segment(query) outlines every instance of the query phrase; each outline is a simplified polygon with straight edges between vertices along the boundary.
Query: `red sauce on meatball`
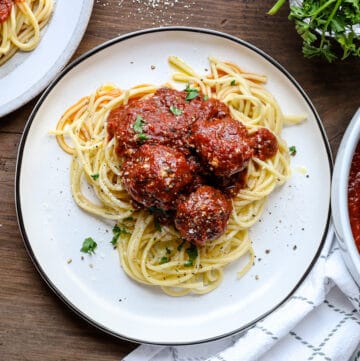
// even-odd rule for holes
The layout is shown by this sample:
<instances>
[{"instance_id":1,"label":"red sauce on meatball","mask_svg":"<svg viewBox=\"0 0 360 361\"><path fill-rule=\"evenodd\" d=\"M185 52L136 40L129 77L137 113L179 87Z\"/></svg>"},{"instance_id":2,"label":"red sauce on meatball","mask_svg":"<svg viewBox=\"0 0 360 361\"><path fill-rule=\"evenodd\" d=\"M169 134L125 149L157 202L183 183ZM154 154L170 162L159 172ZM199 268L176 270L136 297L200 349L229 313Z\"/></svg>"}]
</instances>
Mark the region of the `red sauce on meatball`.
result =
<instances>
[{"instance_id":1,"label":"red sauce on meatball","mask_svg":"<svg viewBox=\"0 0 360 361\"><path fill-rule=\"evenodd\" d=\"M250 138L250 144L254 152L254 156L262 160L265 160L272 157L277 153L278 149L278 143L276 138L269 130L265 128L261 128L254 133Z\"/></svg>"},{"instance_id":2,"label":"red sauce on meatball","mask_svg":"<svg viewBox=\"0 0 360 361\"><path fill-rule=\"evenodd\" d=\"M348 205L350 220L351 227L356 246L360 253L360 142L355 151L353 158L349 176L348 193Z\"/></svg>"},{"instance_id":3,"label":"red sauce on meatball","mask_svg":"<svg viewBox=\"0 0 360 361\"><path fill-rule=\"evenodd\" d=\"M194 147L202 160L215 175L228 177L243 170L253 154L253 150L250 146L246 128L239 122L233 119L229 115L221 119L214 118L209 120L198 121L193 124L192 129L191 143Z\"/></svg>"},{"instance_id":4,"label":"red sauce on meatball","mask_svg":"<svg viewBox=\"0 0 360 361\"><path fill-rule=\"evenodd\" d=\"M195 99L190 102L185 101L186 92L175 92L169 89L161 88L150 99L130 101L127 105L112 110L108 119L108 128L110 136L115 135L117 142L116 151L118 155L131 154L138 147L141 142L139 138L139 133L143 134L147 144L160 144L170 146L186 152L188 148L188 140L189 130L194 118L198 112L199 105L199 101ZM136 119L142 119L141 130L136 125Z\"/></svg>"},{"instance_id":5,"label":"red sauce on meatball","mask_svg":"<svg viewBox=\"0 0 360 361\"><path fill-rule=\"evenodd\" d=\"M195 244L200 245L219 237L224 233L231 213L231 200L246 183L246 167L251 157L255 156L263 160L267 159L275 155L278 149L278 144L275 136L265 128L250 135L242 123L232 118L228 106L216 99L205 99L201 94L190 100L186 99L188 92L165 88L161 88L151 97L144 99L134 99L110 112L108 119L108 130L109 139L115 138L117 155L123 159L122 172L122 183L136 205L157 211L153 212L159 221L168 222L170 218L183 238Z\"/></svg>"},{"instance_id":6,"label":"red sauce on meatball","mask_svg":"<svg viewBox=\"0 0 360 361\"><path fill-rule=\"evenodd\" d=\"M175 225L182 237L195 244L200 245L204 245L206 241L210 241L216 239L221 236L224 232L231 213L232 208L230 200L224 196L221 191L210 186L205 185L200 187L188 196L178 204L175 219Z\"/></svg>"},{"instance_id":7,"label":"red sauce on meatball","mask_svg":"<svg viewBox=\"0 0 360 361\"><path fill-rule=\"evenodd\" d=\"M133 155L125 160L122 166L122 180L125 188L132 198L146 207L156 207L165 210L170 210L175 208L175 204L184 188L192 182L193 177L189 166L183 153L174 149L161 145L152 145L144 144Z\"/></svg>"}]
</instances>

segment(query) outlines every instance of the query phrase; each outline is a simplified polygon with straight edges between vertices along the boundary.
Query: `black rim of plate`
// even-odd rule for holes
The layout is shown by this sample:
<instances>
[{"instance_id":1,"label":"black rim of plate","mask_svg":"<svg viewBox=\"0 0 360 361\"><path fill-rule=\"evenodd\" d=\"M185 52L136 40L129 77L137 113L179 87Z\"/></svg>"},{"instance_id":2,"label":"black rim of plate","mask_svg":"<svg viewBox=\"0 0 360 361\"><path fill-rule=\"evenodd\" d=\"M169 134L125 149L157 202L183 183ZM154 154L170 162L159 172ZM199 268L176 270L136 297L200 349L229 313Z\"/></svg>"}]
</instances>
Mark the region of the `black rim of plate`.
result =
<instances>
[{"instance_id":1,"label":"black rim of plate","mask_svg":"<svg viewBox=\"0 0 360 361\"><path fill-rule=\"evenodd\" d=\"M197 344L216 340L248 330L250 328L280 307L289 299L302 283L312 268L319 256L324 244L329 230L330 220L330 198L329 200L327 221L319 247L313 259L301 278L285 298L278 304L251 322L237 329L232 330L227 333L215 336L211 338L197 340L190 342L156 342L131 338L117 333L93 319L72 304L50 279L46 274L33 251L28 237L26 233L21 207L20 191L19 187L21 174L21 169L23 153L28 133L31 127L33 121L39 109L51 91L57 84L61 78L84 60L101 51L113 45L132 38L141 36L152 33L177 31L178 32L188 32L205 34L226 39L245 47L260 55L278 69L287 77L300 93L305 100L312 111L318 124L323 140L327 152L330 172L332 174L333 168L332 153L323 125L317 112L306 93L288 71L284 68L275 60L263 51L251 44L234 36L214 30L199 28L175 26L173 27L152 28L133 32L117 37L106 42L85 53L66 67L52 82L45 90L32 111L26 123L19 147L16 166L15 187L15 197L17 218L21 234L27 251L38 272L49 287L70 309L83 319L97 328L113 336L130 342L174 346Z\"/></svg>"}]
</instances>

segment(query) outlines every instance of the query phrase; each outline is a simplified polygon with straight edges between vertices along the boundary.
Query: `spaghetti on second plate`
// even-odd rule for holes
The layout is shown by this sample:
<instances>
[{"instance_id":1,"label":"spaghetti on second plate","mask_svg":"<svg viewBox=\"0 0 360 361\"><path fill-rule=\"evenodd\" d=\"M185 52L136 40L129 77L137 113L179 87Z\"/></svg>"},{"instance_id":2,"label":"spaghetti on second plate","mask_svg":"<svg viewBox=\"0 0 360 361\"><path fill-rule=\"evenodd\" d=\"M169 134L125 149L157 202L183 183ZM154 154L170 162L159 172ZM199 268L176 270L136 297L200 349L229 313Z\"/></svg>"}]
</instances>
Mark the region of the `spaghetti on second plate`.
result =
<instances>
[{"instance_id":1,"label":"spaghetti on second plate","mask_svg":"<svg viewBox=\"0 0 360 361\"><path fill-rule=\"evenodd\" d=\"M28 52L36 48L40 41L40 30L47 24L50 19L53 8L53 0L0 0L0 66L7 61L19 50Z\"/></svg>"},{"instance_id":2,"label":"spaghetti on second plate","mask_svg":"<svg viewBox=\"0 0 360 361\"><path fill-rule=\"evenodd\" d=\"M172 85L160 88L145 83L124 91L112 85L101 86L96 92L81 99L63 114L54 132L62 149L72 155L71 176L71 190L77 205L92 215L115 221L113 244L117 248L123 269L135 281L149 285L160 286L168 295L179 296L191 293L209 293L221 283L225 266L244 256L248 260L238 273L239 278L250 269L254 260L254 252L247 231L260 217L268 195L290 177L289 149L281 136L283 124L299 122L301 118L285 118L275 99L264 87L266 76L244 71L237 65L210 57L210 75L199 75L181 59L172 55L168 60L177 70L172 79L187 84L184 92L170 89ZM95 191L98 202L88 199L83 190L83 180ZM168 110L152 121L153 105L160 104ZM175 123L190 112L192 105L195 113L183 127ZM163 124L171 138L164 141ZM217 154L212 153L215 148L219 150Z\"/></svg>"}]
</instances>

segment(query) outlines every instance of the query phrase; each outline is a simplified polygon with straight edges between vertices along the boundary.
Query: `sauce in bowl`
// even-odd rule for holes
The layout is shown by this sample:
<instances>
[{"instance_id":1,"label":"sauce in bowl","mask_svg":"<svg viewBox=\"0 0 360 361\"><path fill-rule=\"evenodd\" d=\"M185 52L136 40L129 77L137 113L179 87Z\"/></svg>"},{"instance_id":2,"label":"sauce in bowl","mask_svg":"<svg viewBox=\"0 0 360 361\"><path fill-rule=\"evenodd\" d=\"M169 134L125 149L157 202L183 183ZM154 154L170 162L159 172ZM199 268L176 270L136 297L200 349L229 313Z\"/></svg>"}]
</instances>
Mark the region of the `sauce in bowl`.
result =
<instances>
[{"instance_id":1,"label":"sauce in bowl","mask_svg":"<svg viewBox=\"0 0 360 361\"><path fill-rule=\"evenodd\" d=\"M350 220L351 227L356 246L360 253L360 141L356 148L353 158L351 166L349 175L348 194L348 204Z\"/></svg>"}]
</instances>

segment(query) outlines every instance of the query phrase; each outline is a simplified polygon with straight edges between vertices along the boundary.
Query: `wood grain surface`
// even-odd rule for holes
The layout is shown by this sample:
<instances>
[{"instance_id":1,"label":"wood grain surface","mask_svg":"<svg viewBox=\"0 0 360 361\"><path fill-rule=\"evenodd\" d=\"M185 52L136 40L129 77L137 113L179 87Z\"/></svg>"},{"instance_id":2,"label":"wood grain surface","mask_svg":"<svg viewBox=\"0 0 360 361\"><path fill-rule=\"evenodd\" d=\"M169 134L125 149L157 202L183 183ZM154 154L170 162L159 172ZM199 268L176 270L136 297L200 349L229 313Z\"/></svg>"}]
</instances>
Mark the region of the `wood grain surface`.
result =
<instances>
[{"instance_id":1,"label":"wood grain surface","mask_svg":"<svg viewBox=\"0 0 360 361\"><path fill-rule=\"evenodd\" d=\"M286 68L298 81L312 100L324 124L334 155L335 155L343 133L351 117L360 104L360 61L355 59L332 64L327 64L320 60L310 60L303 58L301 51L301 41L295 31L294 24L287 19L288 9L286 5L276 16L270 17L266 13L274 1L238 0L209 1L161 0L95 0L93 11L87 30L73 59L105 41L131 31L154 27L174 25L210 28L228 33L243 39L262 49ZM0 271L1 278L0 297L0 360L8 361L19 360L73 360L102 361L119 360L135 348L136 344L117 339L98 330L81 319L66 307L47 286L34 267L26 251L18 228L14 203L14 182L17 150L26 121L38 98L36 98L23 107L0 119Z\"/></svg>"}]
</instances>

